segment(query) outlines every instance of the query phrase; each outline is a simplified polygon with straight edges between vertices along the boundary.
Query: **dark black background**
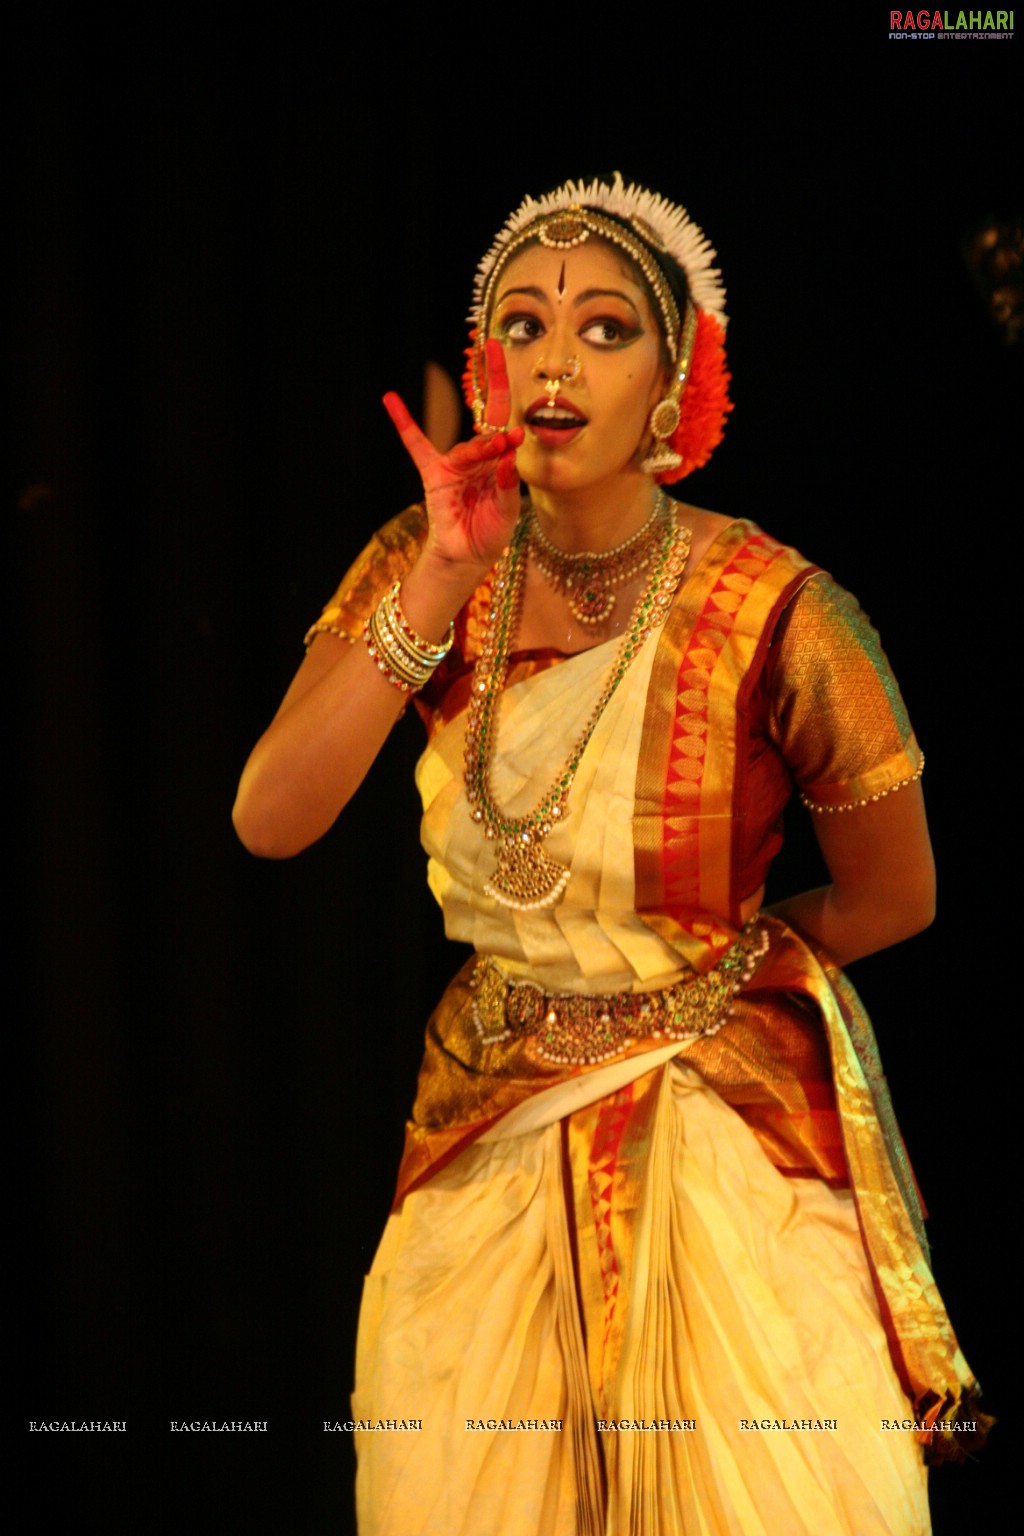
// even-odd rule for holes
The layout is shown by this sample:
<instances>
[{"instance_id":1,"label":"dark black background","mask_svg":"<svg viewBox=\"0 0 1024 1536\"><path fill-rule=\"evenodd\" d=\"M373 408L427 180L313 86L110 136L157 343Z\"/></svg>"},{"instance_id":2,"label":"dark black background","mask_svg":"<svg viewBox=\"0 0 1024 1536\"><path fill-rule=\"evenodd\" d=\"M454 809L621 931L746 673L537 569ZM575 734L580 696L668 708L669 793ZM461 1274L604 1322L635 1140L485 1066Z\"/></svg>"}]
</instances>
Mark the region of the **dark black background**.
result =
<instances>
[{"instance_id":1,"label":"dark black background","mask_svg":"<svg viewBox=\"0 0 1024 1536\"><path fill-rule=\"evenodd\" d=\"M941 887L940 919L927 934L852 971L875 1019L902 1124L931 1213L936 1269L963 1345L1005 1426L981 1462L934 1477L935 1531L999 1531L1011 1420L1009 1245L1017 1069L1015 760L1022 358L1003 347L976 294L960 245L983 218L1020 213L1013 108L1023 43L890 43L883 11L702 25L654 12L608 20L548 6L483 22L440 11L411 36L400 17L312 24L296 9L260 25L223 12L41 22L8 54L11 436L8 518L9 1016L17 1108L13 1190L28 1217L14 1267L26 1294L12 1321L31 1368L11 1397L11 1452L31 1469L32 1530L345 1532L351 1521L351 1444L321 1423L346 1418L358 1293L389 1204L427 1011L455 964L424 889L411 770L420 742L408 718L335 831L296 862L260 865L235 842L228 817L239 770L301 656L300 638L364 538L417 491L378 398L394 386L414 405L428 355L458 372L473 265L523 192L614 167L684 202L718 245L729 291L735 412L715 462L685 485L690 500L757 521L837 574L880 626L923 744ZM30 1436L29 1420L127 1419L127 1436ZM266 1437L171 1436L170 1420L269 1420ZM819 877L805 825L796 817L778 891Z\"/></svg>"}]
</instances>

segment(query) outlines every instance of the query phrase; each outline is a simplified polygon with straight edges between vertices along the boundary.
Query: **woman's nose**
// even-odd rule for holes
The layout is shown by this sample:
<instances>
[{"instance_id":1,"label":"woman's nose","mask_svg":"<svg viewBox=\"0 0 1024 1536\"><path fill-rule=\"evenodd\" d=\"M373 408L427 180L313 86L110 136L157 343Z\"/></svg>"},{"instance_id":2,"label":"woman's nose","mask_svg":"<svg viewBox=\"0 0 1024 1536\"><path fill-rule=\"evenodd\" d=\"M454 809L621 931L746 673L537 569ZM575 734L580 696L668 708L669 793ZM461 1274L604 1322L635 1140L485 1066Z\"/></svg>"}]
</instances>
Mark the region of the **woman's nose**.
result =
<instances>
[{"instance_id":1,"label":"woman's nose","mask_svg":"<svg viewBox=\"0 0 1024 1536\"><path fill-rule=\"evenodd\" d=\"M576 354L559 357L558 352L550 352L539 356L532 370L534 378L551 382L570 382L579 376L581 369L580 359Z\"/></svg>"}]
</instances>

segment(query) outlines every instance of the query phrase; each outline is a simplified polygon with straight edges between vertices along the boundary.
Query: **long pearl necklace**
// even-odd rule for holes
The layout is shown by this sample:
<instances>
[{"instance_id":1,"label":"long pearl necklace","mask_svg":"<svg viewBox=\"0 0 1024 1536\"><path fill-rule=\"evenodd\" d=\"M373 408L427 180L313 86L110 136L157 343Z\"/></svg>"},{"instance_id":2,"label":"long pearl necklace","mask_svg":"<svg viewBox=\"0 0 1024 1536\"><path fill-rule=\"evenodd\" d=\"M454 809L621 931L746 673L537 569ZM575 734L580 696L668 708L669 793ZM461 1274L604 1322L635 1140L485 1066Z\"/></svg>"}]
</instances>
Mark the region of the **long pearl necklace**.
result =
<instances>
[{"instance_id":1,"label":"long pearl necklace","mask_svg":"<svg viewBox=\"0 0 1024 1536\"><path fill-rule=\"evenodd\" d=\"M569 880L570 869L544 852L543 841L566 817L570 792L584 752L606 707L645 640L664 619L683 575L690 548L691 529L677 525L673 504L661 494L656 509L658 529L650 579L637 602L604 685L584 727L553 782L531 813L520 817L507 816L496 803L492 783L492 768L497 736L500 699L507 679L508 662L520 613L531 523L529 509L519 522L510 545L495 569L491 610L473 678L464 751L465 784L473 821L482 825L485 837L497 843L497 865L483 890L504 905L523 912L553 906L559 901Z\"/></svg>"}]
</instances>

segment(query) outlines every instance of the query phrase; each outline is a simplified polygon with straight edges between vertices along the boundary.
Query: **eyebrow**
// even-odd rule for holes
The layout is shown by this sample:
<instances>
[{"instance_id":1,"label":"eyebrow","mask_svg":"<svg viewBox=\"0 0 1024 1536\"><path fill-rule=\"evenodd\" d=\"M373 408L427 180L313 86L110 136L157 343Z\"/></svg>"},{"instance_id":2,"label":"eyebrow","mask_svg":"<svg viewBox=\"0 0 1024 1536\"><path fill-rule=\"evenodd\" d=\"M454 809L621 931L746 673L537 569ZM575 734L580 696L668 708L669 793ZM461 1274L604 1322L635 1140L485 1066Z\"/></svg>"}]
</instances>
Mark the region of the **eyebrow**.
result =
<instances>
[{"instance_id":1,"label":"eyebrow","mask_svg":"<svg viewBox=\"0 0 1024 1536\"><path fill-rule=\"evenodd\" d=\"M617 299L624 303L640 318L638 308L629 297L623 291L611 289L591 288L581 292L573 302L574 307L578 307L596 298L602 298L609 297Z\"/></svg>"},{"instance_id":2,"label":"eyebrow","mask_svg":"<svg viewBox=\"0 0 1024 1536\"><path fill-rule=\"evenodd\" d=\"M548 302L548 296L543 289L536 286L527 286L505 290L495 301L496 308L508 298L514 295L523 295L534 298L541 302Z\"/></svg>"},{"instance_id":3,"label":"eyebrow","mask_svg":"<svg viewBox=\"0 0 1024 1536\"><path fill-rule=\"evenodd\" d=\"M618 299L627 305L639 319L640 313L633 301L622 290L591 288L581 292L573 301L573 307L577 308L593 299L608 297ZM524 286L505 290L496 301L496 308L513 296L518 295L531 297L542 303L550 303L550 298L547 292L538 286Z\"/></svg>"}]
</instances>

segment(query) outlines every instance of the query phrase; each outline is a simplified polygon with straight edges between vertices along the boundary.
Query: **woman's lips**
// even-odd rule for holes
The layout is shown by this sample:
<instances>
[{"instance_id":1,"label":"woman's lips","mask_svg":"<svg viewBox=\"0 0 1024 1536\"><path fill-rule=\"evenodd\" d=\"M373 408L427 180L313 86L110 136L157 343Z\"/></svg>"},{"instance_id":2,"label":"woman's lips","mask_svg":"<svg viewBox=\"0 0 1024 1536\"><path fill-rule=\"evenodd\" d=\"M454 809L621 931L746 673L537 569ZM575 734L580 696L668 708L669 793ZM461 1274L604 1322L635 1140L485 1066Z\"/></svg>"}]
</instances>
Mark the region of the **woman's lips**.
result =
<instances>
[{"instance_id":1,"label":"woman's lips","mask_svg":"<svg viewBox=\"0 0 1024 1536\"><path fill-rule=\"evenodd\" d=\"M536 400L528 408L525 414L525 423L532 436L544 446L563 446L574 440L588 423L588 418L568 399L558 396L553 402L545 397Z\"/></svg>"}]
</instances>

